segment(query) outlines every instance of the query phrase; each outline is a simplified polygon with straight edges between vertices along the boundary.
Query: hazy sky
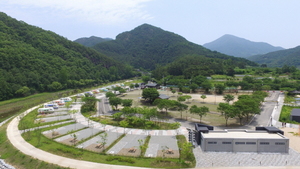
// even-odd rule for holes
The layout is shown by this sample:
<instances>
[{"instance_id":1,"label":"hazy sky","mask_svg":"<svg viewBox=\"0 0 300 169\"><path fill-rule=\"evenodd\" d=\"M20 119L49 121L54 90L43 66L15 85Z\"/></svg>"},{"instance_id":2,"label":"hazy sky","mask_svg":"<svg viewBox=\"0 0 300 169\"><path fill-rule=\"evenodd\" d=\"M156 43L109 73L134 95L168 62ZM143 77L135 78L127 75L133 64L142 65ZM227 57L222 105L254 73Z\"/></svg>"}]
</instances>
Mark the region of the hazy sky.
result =
<instances>
[{"instance_id":1,"label":"hazy sky","mask_svg":"<svg viewBox=\"0 0 300 169\"><path fill-rule=\"evenodd\" d=\"M192 42L202 45L218 38L225 34L230 34L256 42L266 42L272 45L287 48L292 48L300 45L300 0L0 0L0 11L12 17L43 29L52 31L71 40L83 37L97 36L103 38L108 37L113 39L120 33L131 30L140 25L146 23L180 35Z\"/></svg>"}]
</instances>

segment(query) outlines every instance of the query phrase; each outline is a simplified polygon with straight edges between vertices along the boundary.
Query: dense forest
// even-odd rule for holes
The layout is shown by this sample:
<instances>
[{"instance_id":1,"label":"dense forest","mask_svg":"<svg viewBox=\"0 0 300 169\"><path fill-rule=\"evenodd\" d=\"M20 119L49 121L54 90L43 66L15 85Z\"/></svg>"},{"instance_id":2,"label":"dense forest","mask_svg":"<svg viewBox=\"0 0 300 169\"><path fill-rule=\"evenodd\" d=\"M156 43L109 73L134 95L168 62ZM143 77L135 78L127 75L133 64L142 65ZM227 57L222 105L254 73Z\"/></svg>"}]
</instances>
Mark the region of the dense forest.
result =
<instances>
[{"instance_id":1,"label":"dense forest","mask_svg":"<svg viewBox=\"0 0 300 169\"><path fill-rule=\"evenodd\" d=\"M235 72L234 73L234 68L236 67L241 68L245 68L245 63L244 63L237 59L237 60L213 58L209 58L201 55L190 55L178 59L175 61L166 65L167 66L157 66L155 70L152 71L152 76L156 79L161 79L161 78L169 75L176 76L182 76L186 79L190 79L191 78L199 75L206 76L210 76L216 74L233 76Z\"/></svg>"},{"instance_id":2,"label":"dense forest","mask_svg":"<svg viewBox=\"0 0 300 169\"><path fill-rule=\"evenodd\" d=\"M88 38L80 38L75 40L74 42L76 42L83 45L87 47L92 47L99 43L109 41L114 39L106 38L102 38L94 36L92 36Z\"/></svg>"},{"instance_id":3,"label":"dense forest","mask_svg":"<svg viewBox=\"0 0 300 169\"><path fill-rule=\"evenodd\" d=\"M18 21L8 16L4 13L0 13L0 100L6 100L14 97L30 95L37 92L54 91L70 88L79 88L116 80L133 77L135 75L132 67L116 61L90 48L85 47L77 43L68 40L50 31L46 31L40 28L28 24L22 21Z\"/></svg>"},{"instance_id":4,"label":"dense forest","mask_svg":"<svg viewBox=\"0 0 300 169\"><path fill-rule=\"evenodd\" d=\"M265 64L269 67L282 67L285 65L294 66L298 68L300 68L300 58L299 60L300 52L300 46L297 46L297 47L289 49L283 50L278 51L269 53L262 55L258 55L249 57L248 59L258 63L261 64Z\"/></svg>"},{"instance_id":5,"label":"dense forest","mask_svg":"<svg viewBox=\"0 0 300 169\"><path fill-rule=\"evenodd\" d=\"M224 60L222 61L231 60L229 63L235 63L239 66L243 67L249 65L256 65L255 63L248 60L225 55L217 52L213 52L199 45L192 43L188 41L184 38L178 35L147 24L144 24L130 31L119 34L116 38L116 40L100 43L94 46L93 48L100 52L123 62L129 63L131 65L136 68L140 68L148 70L154 70L158 64L163 66L187 55L200 55L203 57L210 58L210 61L214 62L215 59L219 61Z\"/></svg>"}]
</instances>

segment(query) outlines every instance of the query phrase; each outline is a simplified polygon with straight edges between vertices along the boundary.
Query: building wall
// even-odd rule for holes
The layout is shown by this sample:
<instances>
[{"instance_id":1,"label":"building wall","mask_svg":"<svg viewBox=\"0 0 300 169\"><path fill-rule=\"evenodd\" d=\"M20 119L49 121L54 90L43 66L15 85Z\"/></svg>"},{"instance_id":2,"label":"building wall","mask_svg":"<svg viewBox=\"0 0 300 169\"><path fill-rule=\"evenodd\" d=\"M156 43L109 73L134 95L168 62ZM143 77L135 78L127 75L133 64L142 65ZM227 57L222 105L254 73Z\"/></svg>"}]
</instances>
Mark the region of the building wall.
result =
<instances>
[{"instance_id":1,"label":"building wall","mask_svg":"<svg viewBox=\"0 0 300 169\"><path fill-rule=\"evenodd\" d=\"M265 152L286 153L288 153L289 149L289 139L284 138L280 139L258 139L260 138L254 139L241 139L219 138L203 138L203 136L201 136L201 143L200 145L203 151L227 152L259 152L257 153Z\"/></svg>"},{"instance_id":2,"label":"building wall","mask_svg":"<svg viewBox=\"0 0 300 169\"><path fill-rule=\"evenodd\" d=\"M233 153L234 152L257 152L257 139L234 139Z\"/></svg>"},{"instance_id":3,"label":"building wall","mask_svg":"<svg viewBox=\"0 0 300 169\"><path fill-rule=\"evenodd\" d=\"M295 116L291 115L290 118L290 120L298 122L300 122L300 116Z\"/></svg>"}]
</instances>

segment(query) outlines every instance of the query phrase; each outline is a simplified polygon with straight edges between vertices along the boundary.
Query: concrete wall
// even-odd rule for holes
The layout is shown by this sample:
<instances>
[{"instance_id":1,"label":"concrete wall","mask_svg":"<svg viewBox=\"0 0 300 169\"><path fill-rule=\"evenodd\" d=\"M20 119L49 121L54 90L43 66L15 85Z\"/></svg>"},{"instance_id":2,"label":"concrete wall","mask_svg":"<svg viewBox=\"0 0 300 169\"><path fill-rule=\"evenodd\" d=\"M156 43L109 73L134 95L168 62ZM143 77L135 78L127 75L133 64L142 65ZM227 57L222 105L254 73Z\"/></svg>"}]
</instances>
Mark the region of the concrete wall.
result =
<instances>
[{"instance_id":1,"label":"concrete wall","mask_svg":"<svg viewBox=\"0 0 300 169\"><path fill-rule=\"evenodd\" d=\"M258 139L260 138L254 139L240 139L218 138L205 138L201 137L201 143L200 145L202 149L202 151L206 151L225 152L259 152L257 153L265 152L284 153L288 153L289 151L289 139L285 138L279 139Z\"/></svg>"},{"instance_id":2,"label":"concrete wall","mask_svg":"<svg viewBox=\"0 0 300 169\"><path fill-rule=\"evenodd\" d=\"M234 152L257 152L257 139L234 139L233 153Z\"/></svg>"},{"instance_id":3,"label":"concrete wall","mask_svg":"<svg viewBox=\"0 0 300 169\"><path fill-rule=\"evenodd\" d=\"M295 116L291 115L290 118L290 120L298 122L300 122L300 116Z\"/></svg>"}]
</instances>

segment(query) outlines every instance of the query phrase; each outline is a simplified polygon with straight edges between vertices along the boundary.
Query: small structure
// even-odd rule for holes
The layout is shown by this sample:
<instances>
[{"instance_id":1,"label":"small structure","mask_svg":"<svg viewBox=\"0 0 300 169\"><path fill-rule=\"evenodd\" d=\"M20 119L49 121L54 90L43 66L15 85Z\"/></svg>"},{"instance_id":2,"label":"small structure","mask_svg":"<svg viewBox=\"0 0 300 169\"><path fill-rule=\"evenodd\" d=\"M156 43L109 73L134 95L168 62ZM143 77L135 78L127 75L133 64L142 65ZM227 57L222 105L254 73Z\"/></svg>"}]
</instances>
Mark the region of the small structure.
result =
<instances>
[{"instance_id":1,"label":"small structure","mask_svg":"<svg viewBox=\"0 0 300 169\"><path fill-rule=\"evenodd\" d=\"M159 99L169 99L171 97L169 96L164 94L160 94L158 98Z\"/></svg>"},{"instance_id":2,"label":"small structure","mask_svg":"<svg viewBox=\"0 0 300 169\"><path fill-rule=\"evenodd\" d=\"M290 118L291 121L295 121L300 123L300 109L293 109L291 113Z\"/></svg>"},{"instance_id":3,"label":"small structure","mask_svg":"<svg viewBox=\"0 0 300 169\"><path fill-rule=\"evenodd\" d=\"M273 153L289 153L289 139L284 136L282 131L274 127L257 127L256 130L235 129L231 129L215 131L212 126L208 126L199 124L195 124L196 134L195 138L198 143L201 147L203 151L229 152L253 152L260 153L264 152Z\"/></svg>"},{"instance_id":4,"label":"small structure","mask_svg":"<svg viewBox=\"0 0 300 169\"><path fill-rule=\"evenodd\" d=\"M140 87L141 85L141 89L148 88L153 88L160 89L160 85L156 83L150 82L152 83L146 83L148 84L141 83Z\"/></svg>"}]
</instances>

